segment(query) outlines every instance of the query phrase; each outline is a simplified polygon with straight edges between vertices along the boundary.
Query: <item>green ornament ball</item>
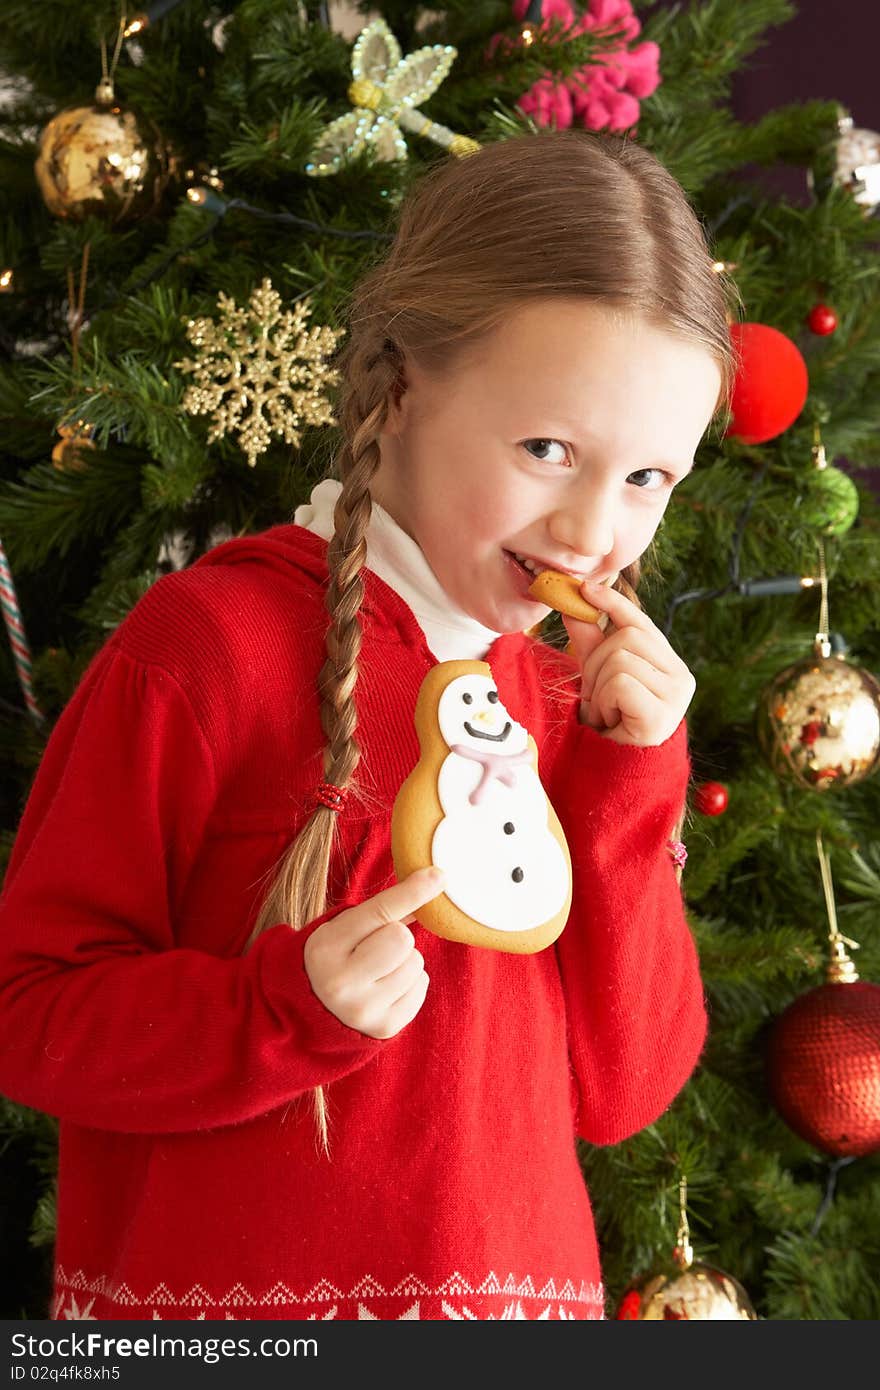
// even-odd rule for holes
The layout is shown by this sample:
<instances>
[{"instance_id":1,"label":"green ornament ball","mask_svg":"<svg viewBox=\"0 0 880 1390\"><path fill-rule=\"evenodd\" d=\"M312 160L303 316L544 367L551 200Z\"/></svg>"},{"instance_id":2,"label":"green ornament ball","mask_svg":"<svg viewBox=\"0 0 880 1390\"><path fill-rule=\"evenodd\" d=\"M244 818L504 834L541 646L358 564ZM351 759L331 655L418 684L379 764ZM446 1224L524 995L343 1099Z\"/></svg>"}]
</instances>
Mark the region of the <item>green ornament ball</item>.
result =
<instances>
[{"instance_id":1,"label":"green ornament ball","mask_svg":"<svg viewBox=\"0 0 880 1390\"><path fill-rule=\"evenodd\" d=\"M840 536L846 533L855 522L859 509L859 495L857 486L847 474L832 465L821 469L816 469L810 477L807 492L801 504L801 519L827 536Z\"/></svg>"}]
</instances>

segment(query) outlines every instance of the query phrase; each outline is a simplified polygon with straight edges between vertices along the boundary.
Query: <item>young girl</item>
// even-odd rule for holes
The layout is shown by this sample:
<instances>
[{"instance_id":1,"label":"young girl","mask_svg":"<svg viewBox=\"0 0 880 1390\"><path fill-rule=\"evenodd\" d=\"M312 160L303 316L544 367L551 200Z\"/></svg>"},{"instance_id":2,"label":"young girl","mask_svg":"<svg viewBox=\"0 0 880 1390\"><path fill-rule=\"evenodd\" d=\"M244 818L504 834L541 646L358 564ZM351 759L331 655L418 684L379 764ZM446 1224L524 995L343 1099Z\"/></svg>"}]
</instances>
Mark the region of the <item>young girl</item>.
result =
<instances>
[{"instance_id":1,"label":"young girl","mask_svg":"<svg viewBox=\"0 0 880 1390\"><path fill-rule=\"evenodd\" d=\"M341 446L335 470L290 523L220 545L187 570L159 578L94 659L54 729L22 817L0 904L0 1091L61 1119L55 1281L49 1316L59 1319L599 1319L605 1312L595 1232L574 1138L612 1145L657 1119L686 1082L702 1051L706 1022L698 964L668 841L683 811L689 772L685 718L694 678L634 598L639 562L710 420L729 397L731 364L725 300L698 222L677 182L635 141L571 131L520 136L435 165L404 200L392 249L356 290L342 359ZM530 955L445 940L420 926L419 911L444 885L429 868L396 881L390 849L391 804L420 755L412 716L421 681L439 660L486 660L504 707L537 741L540 777L565 832L573 867L573 907L558 941ZM584 596L610 619L605 628L567 618L570 656L532 635L549 611L528 595L535 567L582 575Z\"/></svg>"}]
</instances>

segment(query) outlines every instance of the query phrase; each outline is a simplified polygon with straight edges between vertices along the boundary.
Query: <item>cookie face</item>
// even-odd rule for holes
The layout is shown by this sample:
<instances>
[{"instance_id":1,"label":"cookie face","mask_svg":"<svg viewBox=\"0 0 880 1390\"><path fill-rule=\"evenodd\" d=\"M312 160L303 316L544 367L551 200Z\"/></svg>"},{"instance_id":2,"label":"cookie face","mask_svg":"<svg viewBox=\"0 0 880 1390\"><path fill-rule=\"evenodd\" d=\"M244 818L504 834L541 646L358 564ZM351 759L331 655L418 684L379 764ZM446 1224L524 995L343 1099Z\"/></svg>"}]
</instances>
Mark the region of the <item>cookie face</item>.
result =
<instances>
[{"instance_id":1,"label":"cookie face","mask_svg":"<svg viewBox=\"0 0 880 1390\"><path fill-rule=\"evenodd\" d=\"M536 742L504 707L487 662L442 662L428 673L420 691L415 712L421 757L396 798L392 816L392 851L398 879L419 867L433 864L445 871L446 891L420 910L419 922L441 936L475 945L520 953L539 951L556 939L565 924L571 901L571 865L564 834L538 776Z\"/></svg>"},{"instance_id":2,"label":"cookie face","mask_svg":"<svg viewBox=\"0 0 880 1390\"><path fill-rule=\"evenodd\" d=\"M528 591L532 597L561 613L586 622L596 623L602 615L602 611L585 601L580 592L581 580L575 576L551 570L542 570L535 578Z\"/></svg>"}]
</instances>

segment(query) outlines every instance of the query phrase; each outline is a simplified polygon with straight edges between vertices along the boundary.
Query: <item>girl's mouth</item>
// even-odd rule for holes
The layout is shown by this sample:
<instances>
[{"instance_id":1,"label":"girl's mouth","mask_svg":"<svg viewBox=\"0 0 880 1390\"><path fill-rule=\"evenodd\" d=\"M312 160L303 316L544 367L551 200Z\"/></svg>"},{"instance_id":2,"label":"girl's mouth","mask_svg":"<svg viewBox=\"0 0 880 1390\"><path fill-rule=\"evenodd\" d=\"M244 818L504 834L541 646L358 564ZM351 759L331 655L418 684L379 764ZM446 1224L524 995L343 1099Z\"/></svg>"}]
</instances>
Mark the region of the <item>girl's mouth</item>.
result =
<instances>
[{"instance_id":1,"label":"girl's mouth","mask_svg":"<svg viewBox=\"0 0 880 1390\"><path fill-rule=\"evenodd\" d=\"M520 596L545 609L546 605L540 604L528 594L528 590L539 571L539 567L532 569L518 560L513 552L503 550L505 560Z\"/></svg>"}]
</instances>

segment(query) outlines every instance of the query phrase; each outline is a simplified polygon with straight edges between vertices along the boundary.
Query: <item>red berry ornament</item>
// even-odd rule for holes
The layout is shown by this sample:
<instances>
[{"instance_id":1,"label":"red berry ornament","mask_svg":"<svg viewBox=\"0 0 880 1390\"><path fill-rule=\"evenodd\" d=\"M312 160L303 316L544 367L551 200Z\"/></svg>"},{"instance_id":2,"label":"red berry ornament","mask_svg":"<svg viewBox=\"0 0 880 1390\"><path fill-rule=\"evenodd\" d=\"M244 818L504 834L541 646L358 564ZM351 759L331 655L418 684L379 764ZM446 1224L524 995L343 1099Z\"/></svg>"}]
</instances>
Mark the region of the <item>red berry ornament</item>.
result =
<instances>
[{"instance_id":1,"label":"red berry ornament","mask_svg":"<svg viewBox=\"0 0 880 1390\"><path fill-rule=\"evenodd\" d=\"M728 801L728 795L727 788L722 784L710 781L701 784L696 788L695 797L696 808L702 815L720 815L727 809Z\"/></svg>"},{"instance_id":2,"label":"red berry ornament","mask_svg":"<svg viewBox=\"0 0 880 1390\"><path fill-rule=\"evenodd\" d=\"M640 1319L641 1301L641 1296L638 1290L630 1289L623 1295L616 1314L616 1320L636 1320Z\"/></svg>"},{"instance_id":3,"label":"red berry ornament","mask_svg":"<svg viewBox=\"0 0 880 1390\"><path fill-rule=\"evenodd\" d=\"M779 330L765 324L748 322L730 324L730 336L738 361L731 401L731 420L725 433L747 444L758 444L778 436L794 422L803 409L808 391L808 375L805 360L794 342Z\"/></svg>"},{"instance_id":4,"label":"red berry ornament","mask_svg":"<svg viewBox=\"0 0 880 1390\"><path fill-rule=\"evenodd\" d=\"M812 332L818 335L828 335L834 332L838 325L838 319L834 310L829 306L822 304L817 304L810 311L807 321Z\"/></svg>"}]
</instances>

